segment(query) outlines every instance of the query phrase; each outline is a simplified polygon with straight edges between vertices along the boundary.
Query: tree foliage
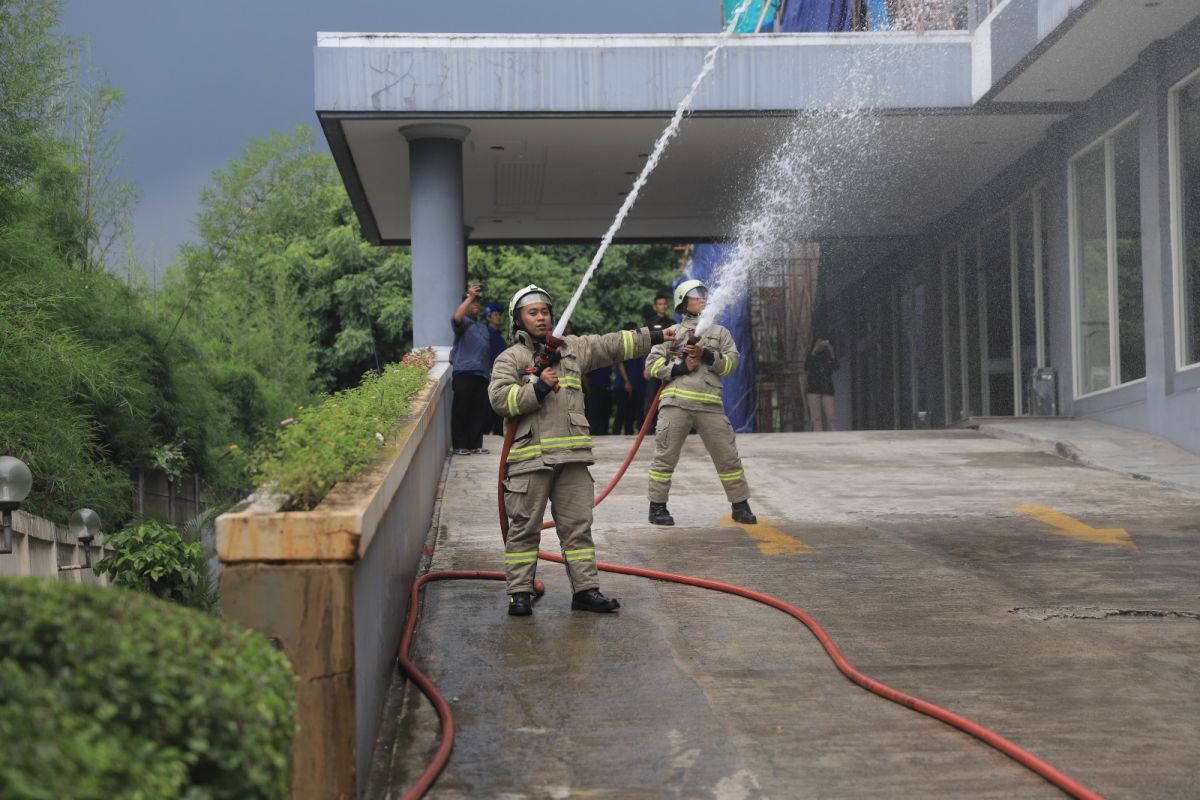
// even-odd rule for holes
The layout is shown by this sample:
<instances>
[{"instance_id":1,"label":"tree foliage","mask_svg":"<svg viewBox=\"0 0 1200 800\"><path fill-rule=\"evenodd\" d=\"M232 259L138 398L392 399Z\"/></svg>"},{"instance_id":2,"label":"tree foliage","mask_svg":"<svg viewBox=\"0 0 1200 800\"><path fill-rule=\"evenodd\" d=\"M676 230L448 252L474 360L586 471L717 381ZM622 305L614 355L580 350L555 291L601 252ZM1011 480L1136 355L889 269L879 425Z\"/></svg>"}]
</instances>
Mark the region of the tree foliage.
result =
<instances>
[{"instance_id":1,"label":"tree foliage","mask_svg":"<svg viewBox=\"0 0 1200 800\"><path fill-rule=\"evenodd\" d=\"M48 140L44 134L50 123L48 100L61 84L65 73L63 55L64 42L50 33L60 12L60 3L43 0L37 2L0 2L0 226L11 221L14 208L21 200L22 189L43 164Z\"/></svg>"},{"instance_id":2,"label":"tree foliage","mask_svg":"<svg viewBox=\"0 0 1200 800\"><path fill-rule=\"evenodd\" d=\"M610 248L595 273L570 321L578 333L607 333L618 329L626 322L642 323L650 315L654 296L660 292L668 294L679 266L676 255L668 245L628 245ZM471 248L468 253L468 272L472 280L485 283L485 301L499 303L506 309L510 297L523 286L533 283L548 291L555 301L555 309L558 314L565 308L594 255L595 248L583 246L495 246Z\"/></svg>"},{"instance_id":3,"label":"tree foliage","mask_svg":"<svg viewBox=\"0 0 1200 800\"><path fill-rule=\"evenodd\" d=\"M279 423L315 398L359 385L366 373L381 374L412 348L412 262L408 248L371 246L365 240L332 158L317 149L308 126L249 141L241 153L216 172L202 194L195 242L182 247L158 293L113 273L119 243L128 246L130 210L137 192L120 178L119 136L112 131L122 96L86 59L86 49L52 34L60 0L0 2L0 270L6 290L0 302L0 452L24 458L35 471L35 491L26 508L59 521L84 504L99 511L109 526L128 520L134 471L168 464L175 473L198 471L215 494L250 486L247 459L237 456L273 439ZM654 293L668 289L678 259L666 245L611 248L572 320L580 332L608 331L645 317ZM468 274L487 284L487 300L504 304L516 289L534 281L554 294L561 312L593 255L591 246L469 248Z\"/></svg>"}]
</instances>

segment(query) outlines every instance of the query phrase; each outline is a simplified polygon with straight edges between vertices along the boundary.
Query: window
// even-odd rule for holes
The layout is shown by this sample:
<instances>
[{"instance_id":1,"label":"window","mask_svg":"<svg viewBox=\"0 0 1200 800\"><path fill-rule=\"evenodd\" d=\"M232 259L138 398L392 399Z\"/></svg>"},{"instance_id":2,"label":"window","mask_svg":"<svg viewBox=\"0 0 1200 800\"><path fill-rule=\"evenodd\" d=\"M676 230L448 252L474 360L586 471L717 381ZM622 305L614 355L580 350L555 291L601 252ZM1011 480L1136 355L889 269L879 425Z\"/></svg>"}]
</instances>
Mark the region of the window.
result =
<instances>
[{"instance_id":1,"label":"window","mask_svg":"<svg viewBox=\"0 0 1200 800\"><path fill-rule=\"evenodd\" d=\"M959 248L955 246L944 251L941 261L941 271L943 286L943 367L945 407L945 418L948 424L963 418L962 390L961 337L959 279Z\"/></svg>"},{"instance_id":2,"label":"window","mask_svg":"<svg viewBox=\"0 0 1200 800\"><path fill-rule=\"evenodd\" d=\"M1177 364L1181 367L1200 363L1200 76L1194 76L1172 91L1171 101L1172 169L1173 254L1175 269Z\"/></svg>"},{"instance_id":3,"label":"window","mask_svg":"<svg viewBox=\"0 0 1200 800\"><path fill-rule=\"evenodd\" d=\"M1014 360L1016 371L1020 378L1018 399L1022 404L1017 413L1030 410L1025 404L1030 396L1033 370L1043 365L1038 341L1040 294L1038 290L1040 282L1040 271L1037 264L1036 234L1034 229L1035 213L1035 199L1032 195L1021 200L1012 211L1013 255L1016 266L1016 316L1019 349Z\"/></svg>"},{"instance_id":4,"label":"window","mask_svg":"<svg viewBox=\"0 0 1200 800\"><path fill-rule=\"evenodd\" d=\"M983 414L994 416L1015 416L1013 372L1013 324L1011 239L1008 213L1004 213L986 224L981 233L981 289L986 310L982 318L985 332L982 337L983 357L982 365L984 386Z\"/></svg>"},{"instance_id":5,"label":"window","mask_svg":"<svg viewBox=\"0 0 1200 800\"><path fill-rule=\"evenodd\" d=\"M1137 126L1130 120L1073 159L1070 165L1071 249L1076 396L1082 396L1146 377L1142 293L1140 201Z\"/></svg>"},{"instance_id":6,"label":"window","mask_svg":"<svg viewBox=\"0 0 1200 800\"><path fill-rule=\"evenodd\" d=\"M974 415L1010 416L1030 413L1029 399L1034 369L1048 366L1044 281L1045 227L1042 223L1041 187L1026 193L971 234L943 251L941 259L944 398L948 422Z\"/></svg>"}]
</instances>

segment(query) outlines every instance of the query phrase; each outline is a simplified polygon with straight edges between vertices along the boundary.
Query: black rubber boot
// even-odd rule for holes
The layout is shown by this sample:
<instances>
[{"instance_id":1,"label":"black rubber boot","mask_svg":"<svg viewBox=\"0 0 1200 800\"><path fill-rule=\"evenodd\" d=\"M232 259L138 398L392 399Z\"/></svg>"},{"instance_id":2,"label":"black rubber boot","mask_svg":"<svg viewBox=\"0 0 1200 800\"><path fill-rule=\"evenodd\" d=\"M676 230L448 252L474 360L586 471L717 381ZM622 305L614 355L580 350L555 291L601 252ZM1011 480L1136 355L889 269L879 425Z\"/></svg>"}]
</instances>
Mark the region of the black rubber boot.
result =
<instances>
[{"instance_id":1,"label":"black rubber boot","mask_svg":"<svg viewBox=\"0 0 1200 800\"><path fill-rule=\"evenodd\" d=\"M573 595L571 606L573 610L581 610L604 613L614 611L620 608L620 604L618 600L604 596L598 589L593 588L578 592Z\"/></svg>"},{"instance_id":2,"label":"black rubber boot","mask_svg":"<svg viewBox=\"0 0 1200 800\"><path fill-rule=\"evenodd\" d=\"M517 592L509 595L508 614L512 616L527 616L533 613L531 593L527 592Z\"/></svg>"},{"instance_id":3,"label":"black rubber boot","mask_svg":"<svg viewBox=\"0 0 1200 800\"><path fill-rule=\"evenodd\" d=\"M649 522L655 525L672 526L675 524L673 518L670 514L665 503L650 502L649 507Z\"/></svg>"},{"instance_id":4,"label":"black rubber boot","mask_svg":"<svg viewBox=\"0 0 1200 800\"><path fill-rule=\"evenodd\" d=\"M748 501L743 501L732 504L732 519L736 522L746 524L757 524L757 519L751 510Z\"/></svg>"}]
</instances>

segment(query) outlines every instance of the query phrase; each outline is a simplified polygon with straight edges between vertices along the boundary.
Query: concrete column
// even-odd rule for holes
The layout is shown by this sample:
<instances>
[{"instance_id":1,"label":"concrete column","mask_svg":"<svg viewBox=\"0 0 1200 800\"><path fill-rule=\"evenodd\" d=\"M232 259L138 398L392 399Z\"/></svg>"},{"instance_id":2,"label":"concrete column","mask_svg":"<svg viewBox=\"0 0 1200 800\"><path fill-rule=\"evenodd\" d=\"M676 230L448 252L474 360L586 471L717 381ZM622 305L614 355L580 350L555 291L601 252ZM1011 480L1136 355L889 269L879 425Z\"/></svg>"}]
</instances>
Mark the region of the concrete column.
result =
<instances>
[{"instance_id":1,"label":"concrete column","mask_svg":"<svg viewBox=\"0 0 1200 800\"><path fill-rule=\"evenodd\" d=\"M1140 56L1142 104L1138 114L1143 286L1143 316L1146 356L1146 407L1145 430L1160 435L1170 435L1170 417L1167 400L1173 389L1175 350L1174 334L1173 271L1171 239L1169 128L1167 93L1170 84L1162 80L1165 52L1164 44L1160 42L1146 49Z\"/></svg>"},{"instance_id":2,"label":"concrete column","mask_svg":"<svg viewBox=\"0 0 1200 800\"><path fill-rule=\"evenodd\" d=\"M462 144L470 130L464 126L431 124L402 127L399 132L409 141L412 257L412 288L414 347L433 346L439 350L439 360L447 360L453 337L450 319L466 288L466 249L463 204Z\"/></svg>"}]
</instances>

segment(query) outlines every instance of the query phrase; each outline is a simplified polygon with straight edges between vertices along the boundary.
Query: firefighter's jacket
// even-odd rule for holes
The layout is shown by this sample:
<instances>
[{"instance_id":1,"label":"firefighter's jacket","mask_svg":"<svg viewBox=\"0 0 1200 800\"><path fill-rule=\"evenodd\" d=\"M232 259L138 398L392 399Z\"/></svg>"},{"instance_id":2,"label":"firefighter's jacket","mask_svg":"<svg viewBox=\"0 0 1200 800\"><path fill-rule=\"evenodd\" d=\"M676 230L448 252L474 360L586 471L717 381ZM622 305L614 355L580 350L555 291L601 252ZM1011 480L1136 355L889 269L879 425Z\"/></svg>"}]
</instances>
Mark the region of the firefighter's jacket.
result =
<instances>
[{"instance_id":1,"label":"firefighter's jacket","mask_svg":"<svg viewBox=\"0 0 1200 800\"><path fill-rule=\"evenodd\" d=\"M647 355L654 343L662 341L662 332L643 328L635 331L625 330L603 335L567 336L558 350L559 361L552 366L558 377L560 391L539 394L535 384L526 380L526 369L533 366L536 346L534 339L524 330L515 333L515 343L498 356L493 366L488 396L493 409L504 418L516 418L517 431L507 459L509 476L574 462L594 463L591 450L592 442L584 405L583 380L586 372L618 362Z\"/></svg>"},{"instance_id":2,"label":"firefighter's jacket","mask_svg":"<svg viewBox=\"0 0 1200 800\"><path fill-rule=\"evenodd\" d=\"M725 327L713 323L702 335L699 342L706 350L705 358L694 371L675 375L675 363L683 358L682 350L698 321L698 316L685 316L682 322L674 326L677 341L658 344L653 347L647 360L649 375L664 382L660 406L677 406L689 411L707 412L723 412L723 396L722 378L731 375L738 366L739 354L732 336Z\"/></svg>"}]
</instances>

